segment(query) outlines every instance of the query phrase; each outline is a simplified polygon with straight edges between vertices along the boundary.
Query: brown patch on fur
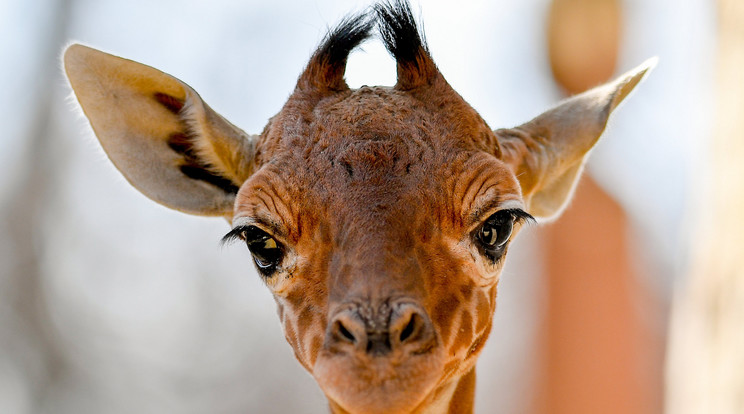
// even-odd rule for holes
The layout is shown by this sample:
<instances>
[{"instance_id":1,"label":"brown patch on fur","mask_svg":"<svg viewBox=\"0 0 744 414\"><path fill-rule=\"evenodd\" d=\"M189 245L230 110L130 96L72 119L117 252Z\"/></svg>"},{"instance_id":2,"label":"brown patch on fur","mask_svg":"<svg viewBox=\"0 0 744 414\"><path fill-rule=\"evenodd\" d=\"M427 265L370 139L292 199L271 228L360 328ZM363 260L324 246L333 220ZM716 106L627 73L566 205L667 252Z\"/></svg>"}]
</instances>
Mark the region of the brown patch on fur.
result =
<instances>
[{"instance_id":1,"label":"brown patch on fur","mask_svg":"<svg viewBox=\"0 0 744 414\"><path fill-rule=\"evenodd\" d=\"M450 294L445 297L445 298L438 300L437 304L434 308L432 314L432 318L439 328L441 337L442 337L444 343L451 344L451 329L460 304L459 300L456 295Z\"/></svg>"},{"instance_id":2,"label":"brown patch on fur","mask_svg":"<svg viewBox=\"0 0 744 414\"><path fill-rule=\"evenodd\" d=\"M477 293L475 307L477 318L476 328L479 332L483 330L486 325L489 324L492 318L492 311L489 300L485 292L481 291Z\"/></svg>"},{"instance_id":3,"label":"brown patch on fur","mask_svg":"<svg viewBox=\"0 0 744 414\"><path fill-rule=\"evenodd\" d=\"M462 312L456 343L458 343L460 347L463 346L468 346L472 339L473 331L473 319L470 312L466 310Z\"/></svg>"},{"instance_id":4,"label":"brown patch on fur","mask_svg":"<svg viewBox=\"0 0 744 414\"><path fill-rule=\"evenodd\" d=\"M457 371L460 367L460 365L462 361L458 359L452 359L444 366L442 379L448 379L452 377Z\"/></svg>"},{"instance_id":5,"label":"brown patch on fur","mask_svg":"<svg viewBox=\"0 0 744 414\"><path fill-rule=\"evenodd\" d=\"M469 284L464 284L459 286L459 289L462 299L463 302L470 302L471 299L474 292L474 286Z\"/></svg>"},{"instance_id":6,"label":"brown patch on fur","mask_svg":"<svg viewBox=\"0 0 744 414\"><path fill-rule=\"evenodd\" d=\"M298 333L298 337L304 340L307 333L314 325L316 321L316 311L312 308L314 307L309 305L304 307L297 317Z\"/></svg>"},{"instance_id":7,"label":"brown patch on fur","mask_svg":"<svg viewBox=\"0 0 744 414\"><path fill-rule=\"evenodd\" d=\"M473 368L461 378L455 390L448 409L448 414L461 414L472 413L474 408L474 394L476 383L475 369Z\"/></svg>"},{"instance_id":8,"label":"brown patch on fur","mask_svg":"<svg viewBox=\"0 0 744 414\"><path fill-rule=\"evenodd\" d=\"M311 340L308 355L309 365L314 366L316 362L319 353L322 348L324 339L322 335L314 335Z\"/></svg>"}]
</instances>

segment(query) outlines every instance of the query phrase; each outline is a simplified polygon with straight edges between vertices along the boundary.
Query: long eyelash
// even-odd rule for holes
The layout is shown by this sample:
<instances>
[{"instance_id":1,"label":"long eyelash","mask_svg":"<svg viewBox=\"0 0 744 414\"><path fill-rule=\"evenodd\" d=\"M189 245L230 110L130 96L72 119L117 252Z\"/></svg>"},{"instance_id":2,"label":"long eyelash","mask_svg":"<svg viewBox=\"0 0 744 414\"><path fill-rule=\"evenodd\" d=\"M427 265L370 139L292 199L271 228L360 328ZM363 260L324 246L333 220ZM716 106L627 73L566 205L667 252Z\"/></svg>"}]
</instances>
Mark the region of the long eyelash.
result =
<instances>
[{"instance_id":1,"label":"long eyelash","mask_svg":"<svg viewBox=\"0 0 744 414\"><path fill-rule=\"evenodd\" d=\"M536 219L528 213L520 209L507 209L502 211L509 213L515 218L515 223L524 223L530 225L536 224Z\"/></svg>"},{"instance_id":2,"label":"long eyelash","mask_svg":"<svg viewBox=\"0 0 744 414\"><path fill-rule=\"evenodd\" d=\"M243 233L248 230L250 226L243 225L234 228L224 236L221 238L220 244L224 246L240 240L244 239ZM507 212L515 218L515 222L529 224L527 225L532 225L536 223L536 219L528 213L520 209L507 209L501 211Z\"/></svg>"},{"instance_id":3,"label":"long eyelash","mask_svg":"<svg viewBox=\"0 0 744 414\"><path fill-rule=\"evenodd\" d=\"M219 243L223 246L244 239L243 233L248 230L249 226L239 226L234 228L223 237Z\"/></svg>"}]
</instances>

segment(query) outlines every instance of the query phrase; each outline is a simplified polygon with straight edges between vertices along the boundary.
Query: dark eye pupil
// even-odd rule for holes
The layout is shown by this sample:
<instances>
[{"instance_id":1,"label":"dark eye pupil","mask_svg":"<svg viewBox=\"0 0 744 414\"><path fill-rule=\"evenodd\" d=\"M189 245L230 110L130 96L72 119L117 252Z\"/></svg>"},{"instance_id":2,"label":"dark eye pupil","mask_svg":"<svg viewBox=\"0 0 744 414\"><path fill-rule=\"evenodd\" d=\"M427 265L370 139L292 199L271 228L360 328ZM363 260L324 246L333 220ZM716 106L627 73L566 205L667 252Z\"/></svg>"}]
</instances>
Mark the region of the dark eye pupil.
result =
<instances>
[{"instance_id":1,"label":"dark eye pupil","mask_svg":"<svg viewBox=\"0 0 744 414\"><path fill-rule=\"evenodd\" d=\"M253 227L246 231L244 235L246 243L257 265L262 272L267 275L274 271L281 260L282 256L282 250L277 242L271 236L259 229Z\"/></svg>"},{"instance_id":2,"label":"dark eye pupil","mask_svg":"<svg viewBox=\"0 0 744 414\"><path fill-rule=\"evenodd\" d=\"M481 241L486 245L491 246L495 245L497 243L498 233L494 228L487 224L483 226L481 230L480 237Z\"/></svg>"},{"instance_id":3,"label":"dark eye pupil","mask_svg":"<svg viewBox=\"0 0 744 414\"><path fill-rule=\"evenodd\" d=\"M480 229L478 235L478 239L486 249L497 249L504 246L508 241L511 235L513 228L513 217L507 213L501 213L499 212L490 217L483 225Z\"/></svg>"}]
</instances>

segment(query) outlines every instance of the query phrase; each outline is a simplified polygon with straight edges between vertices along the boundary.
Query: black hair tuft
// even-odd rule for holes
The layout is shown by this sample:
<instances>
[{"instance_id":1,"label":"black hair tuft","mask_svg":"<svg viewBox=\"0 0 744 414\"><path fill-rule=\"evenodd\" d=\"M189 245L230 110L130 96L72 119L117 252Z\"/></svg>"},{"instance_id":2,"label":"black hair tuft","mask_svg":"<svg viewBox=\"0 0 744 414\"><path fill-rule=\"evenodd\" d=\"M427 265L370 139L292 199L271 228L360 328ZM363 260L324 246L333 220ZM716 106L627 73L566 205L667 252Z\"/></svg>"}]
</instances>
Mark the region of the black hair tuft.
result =
<instances>
[{"instance_id":1,"label":"black hair tuft","mask_svg":"<svg viewBox=\"0 0 744 414\"><path fill-rule=\"evenodd\" d=\"M347 87L343 79L344 72L349 53L362 42L370 37L375 24L367 11L359 14L346 16L340 23L330 30L312 57L305 72L300 78L300 86L315 88L336 90L343 89Z\"/></svg>"},{"instance_id":2,"label":"black hair tuft","mask_svg":"<svg viewBox=\"0 0 744 414\"><path fill-rule=\"evenodd\" d=\"M382 40L386 48L396 60L398 68L398 81L396 87L405 90L431 84L441 76L429 53L424 36L420 31L407 0L384 0L373 6L373 10L345 17L337 26L330 30L314 54L298 83L300 89L319 91L337 91L349 89L344 80L344 73L348 57L351 51L370 36L373 28L377 25Z\"/></svg>"},{"instance_id":3,"label":"black hair tuft","mask_svg":"<svg viewBox=\"0 0 744 414\"><path fill-rule=\"evenodd\" d=\"M437 79L442 78L430 55L425 39L417 24L407 0L391 0L379 3L374 6L377 17L379 33L387 49L396 60L398 65L398 81L396 87L405 90L432 84Z\"/></svg>"},{"instance_id":4,"label":"black hair tuft","mask_svg":"<svg viewBox=\"0 0 744 414\"><path fill-rule=\"evenodd\" d=\"M316 56L324 63L333 66L346 63L349 53L356 47L371 36L371 32L374 27L375 21L369 18L369 13L365 12L360 14L346 16L340 23L330 30L316 52Z\"/></svg>"},{"instance_id":5,"label":"black hair tuft","mask_svg":"<svg viewBox=\"0 0 744 414\"><path fill-rule=\"evenodd\" d=\"M419 31L410 6L407 1L396 0L392 2L382 2L375 5L374 8L378 18L380 35L387 49L399 63L406 64L415 64L421 53L428 53L428 49L424 37Z\"/></svg>"}]
</instances>

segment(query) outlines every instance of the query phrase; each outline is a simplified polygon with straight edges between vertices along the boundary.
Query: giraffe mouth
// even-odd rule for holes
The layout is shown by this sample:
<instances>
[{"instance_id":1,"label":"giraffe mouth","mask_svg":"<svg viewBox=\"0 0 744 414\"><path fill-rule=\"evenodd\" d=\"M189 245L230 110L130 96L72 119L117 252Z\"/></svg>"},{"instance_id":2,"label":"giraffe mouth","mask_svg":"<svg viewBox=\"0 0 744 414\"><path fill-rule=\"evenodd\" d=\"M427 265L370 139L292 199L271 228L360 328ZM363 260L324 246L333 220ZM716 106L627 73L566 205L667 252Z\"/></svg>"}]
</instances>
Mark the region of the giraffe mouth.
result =
<instances>
[{"instance_id":1,"label":"giraffe mouth","mask_svg":"<svg viewBox=\"0 0 744 414\"><path fill-rule=\"evenodd\" d=\"M313 375L329 399L349 413L405 413L413 411L433 392L442 376L445 356L442 348L433 344L424 351L378 355L344 352L321 351L313 369Z\"/></svg>"}]
</instances>

